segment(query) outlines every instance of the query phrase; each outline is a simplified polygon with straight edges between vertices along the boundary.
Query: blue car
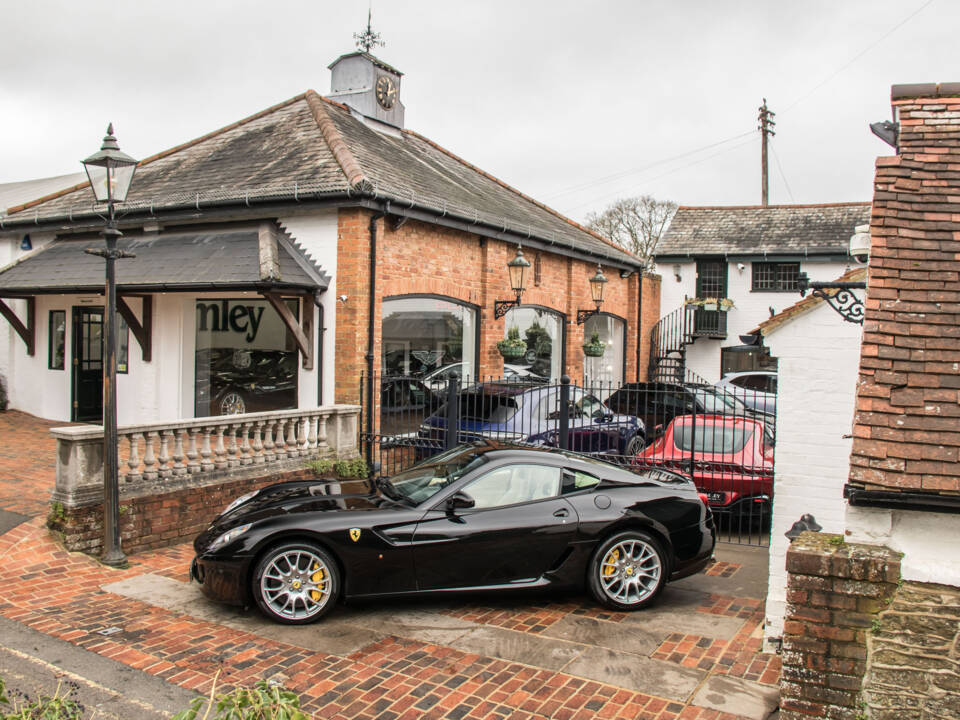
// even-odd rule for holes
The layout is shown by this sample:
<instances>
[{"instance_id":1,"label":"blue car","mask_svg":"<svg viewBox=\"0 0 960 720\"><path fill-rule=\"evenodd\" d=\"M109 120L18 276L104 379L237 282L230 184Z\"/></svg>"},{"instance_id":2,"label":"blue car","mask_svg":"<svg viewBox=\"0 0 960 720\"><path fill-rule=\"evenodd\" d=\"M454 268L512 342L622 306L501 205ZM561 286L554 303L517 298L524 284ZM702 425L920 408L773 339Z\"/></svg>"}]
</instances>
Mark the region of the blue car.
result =
<instances>
[{"instance_id":1,"label":"blue car","mask_svg":"<svg viewBox=\"0 0 960 720\"><path fill-rule=\"evenodd\" d=\"M532 386L527 383L511 383L497 382L480 384L461 391L459 395L459 422L458 443L464 443L482 437L508 442L521 442L554 447L559 446L560 386ZM642 422L634 416L617 415L598 399L579 388L570 386L568 450L590 454L631 457L642 451L645 444L645 429ZM420 425L417 459L428 458L443 448L447 422L447 409L443 406Z\"/></svg>"}]
</instances>

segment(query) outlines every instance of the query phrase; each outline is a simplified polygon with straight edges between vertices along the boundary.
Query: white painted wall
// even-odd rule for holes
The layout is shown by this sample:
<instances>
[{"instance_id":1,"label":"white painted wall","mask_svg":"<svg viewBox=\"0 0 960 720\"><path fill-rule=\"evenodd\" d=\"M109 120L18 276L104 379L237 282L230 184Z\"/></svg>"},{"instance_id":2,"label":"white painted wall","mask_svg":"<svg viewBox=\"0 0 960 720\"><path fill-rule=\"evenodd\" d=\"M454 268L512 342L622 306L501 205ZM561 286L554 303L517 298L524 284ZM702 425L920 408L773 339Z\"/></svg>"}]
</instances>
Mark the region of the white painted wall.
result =
<instances>
[{"instance_id":1,"label":"white painted wall","mask_svg":"<svg viewBox=\"0 0 960 720\"><path fill-rule=\"evenodd\" d=\"M316 324L317 332L323 332L323 361L322 396L325 405L333 403L335 395L337 287L338 231L337 210L332 210L282 218L280 225L288 231L304 250L331 278L329 288L320 298L324 311L324 329ZM317 391L315 381L311 391L306 389L306 383L301 383L300 396L301 407L316 405Z\"/></svg>"},{"instance_id":2,"label":"white painted wall","mask_svg":"<svg viewBox=\"0 0 960 720\"><path fill-rule=\"evenodd\" d=\"M717 382L720 378L720 348L740 345L739 335L746 334L770 316L769 307L779 312L800 299L799 292L752 292L752 260L739 260L732 256L728 260L728 297L734 301L735 307L727 313L727 338L723 340L700 338L687 348L687 363L689 368L710 382ZM692 260L679 264L681 280L677 282L674 271L676 263L666 262L658 265L656 270L663 278L661 286L661 317L681 307L686 297L696 297L696 263ZM818 262L810 260L800 263L800 270L807 273L812 281L834 281L850 267L846 262ZM744 265L743 271L738 268L738 263Z\"/></svg>"},{"instance_id":3,"label":"white painted wall","mask_svg":"<svg viewBox=\"0 0 960 720\"><path fill-rule=\"evenodd\" d=\"M960 558L955 551L960 545L960 523L956 514L949 514L873 508L853 507L845 504L847 539L851 542L858 542L884 546L904 554L901 563L901 574L904 580L960 586Z\"/></svg>"},{"instance_id":4,"label":"white painted wall","mask_svg":"<svg viewBox=\"0 0 960 720\"><path fill-rule=\"evenodd\" d=\"M843 488L848 479L850 454L852 443L851 435L855 404L862 326L845 321L825 303L818 303L813 309L770 332L763 340L778 359L777 442L775 450L775 485L769 558L769 583L766 607L765 640L782 637L785 606L786 584L785 557L789 542L784 534L805 513L812 514L825 532L842 533L846 527Z\"/></svg>"}]
</instances>

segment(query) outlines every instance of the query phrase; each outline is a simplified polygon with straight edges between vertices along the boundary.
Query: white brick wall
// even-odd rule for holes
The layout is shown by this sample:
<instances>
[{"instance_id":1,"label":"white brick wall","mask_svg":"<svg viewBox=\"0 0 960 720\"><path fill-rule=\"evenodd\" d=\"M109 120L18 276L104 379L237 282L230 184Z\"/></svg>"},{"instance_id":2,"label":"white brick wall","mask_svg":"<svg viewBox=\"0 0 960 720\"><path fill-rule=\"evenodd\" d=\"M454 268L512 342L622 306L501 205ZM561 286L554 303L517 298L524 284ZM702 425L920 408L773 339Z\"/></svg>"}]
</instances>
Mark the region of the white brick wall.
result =
<instances>
[{"instance_id":1,"label":"white brick wall","mask_svg":"<svg viewBox=\"0 0 960 720\"><path fill-rule=\"evenodd\" d=\"M739 335L745 334L770 317L769 307L779 312L801 299L798 292L752 292L752 262L748 260L741 261L745 267L742 271L738 269L738 260L730 258L728 262L728 297L734 301L735 307L727 313L728 330L726 340L699 339L687 348L687 360L689 368L710 382L717 382L720 378L720 348L740 345ZM680 263L680 283L675 279L674 263L666 262L657 266L656 271L662 276L660 313L662 317L682 306L684 297L696 297L696 262ZM800 271L807 273L812 281L833 281L848 269L848 264L840 262L817 262L810 261L801 263Z\"/></svg>"},{"instance_id":2,"label":"white brick wall","mask_svg":"<svg viewBox=\"0 0 960 720\"><path fill-rule=\"evenodd\" d=\"M841 494L848 477L852 439L843 437L852 431L862 326L847 322L824 302L774 330L764 340L778 360L777 444L775 451L775 487L769 560L769 585L766 606L765 640L782 636L786 589L785 555L789 542L783 534L805 513L812 513L825 532L843 533L845 526L845 503Z\"/></svg>"}]
</instances>

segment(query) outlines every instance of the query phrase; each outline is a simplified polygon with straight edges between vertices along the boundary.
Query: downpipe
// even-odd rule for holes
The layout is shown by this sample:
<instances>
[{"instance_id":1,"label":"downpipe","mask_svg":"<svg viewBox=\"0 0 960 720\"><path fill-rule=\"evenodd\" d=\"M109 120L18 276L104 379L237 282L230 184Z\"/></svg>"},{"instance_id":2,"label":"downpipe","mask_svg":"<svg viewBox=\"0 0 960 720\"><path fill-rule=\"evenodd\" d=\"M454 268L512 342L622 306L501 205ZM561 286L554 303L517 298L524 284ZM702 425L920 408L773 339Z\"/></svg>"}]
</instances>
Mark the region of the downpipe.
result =
<instances>
[{"instance_id":1,"label":"downpipe","mask_svg":"<svg viewBox=\"0 0 960 720\"><path fill-rule=\"evenodd\" d=\"M373 432L374 425L373 416L375 404L374 399L374 358L376 295L377 234L377 221L386 216L386 208L371 215L369 223L369 240L370 244L369 259L369 275L370 279L369 292L368 321L368 350L365 357L367 365L367 416L366 420L367 438L365 453L368 467L373 467L373 445L374 441Z\"/></svg>"}]
</instances>

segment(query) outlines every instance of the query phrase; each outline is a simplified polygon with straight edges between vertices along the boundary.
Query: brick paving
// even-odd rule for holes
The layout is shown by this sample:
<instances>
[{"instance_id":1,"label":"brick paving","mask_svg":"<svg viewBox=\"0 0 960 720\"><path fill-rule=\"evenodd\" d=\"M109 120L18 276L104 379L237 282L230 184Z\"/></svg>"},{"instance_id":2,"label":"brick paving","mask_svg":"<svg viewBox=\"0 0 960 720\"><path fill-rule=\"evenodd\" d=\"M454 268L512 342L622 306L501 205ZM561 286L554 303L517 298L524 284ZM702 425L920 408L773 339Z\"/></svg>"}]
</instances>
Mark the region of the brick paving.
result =
<instances>
[{"instance_id":1,"label":"brick paving","mask_svg":"<svg viewBox=\"0 0 960 720\"><path fill-rule=\"evenodd\" d=\"M56 442L49 433L50 428L66 426L70 423L40 419L20 411L11 410L0 413L0 437L4 438L0 446L0 509L30 516L47 514L54 480Z\"/></svg>"},{"instance_id":2,"label":"brick paving","mask_svg":"<svg viewBox=\"0 0 960 720\"><path fill-rule=\"evenodd\" d=\"M136 555L125 570L106 568L88 556L63 550L43 525L53 474L53 445L38 437L51 425L19 413L6 413L0 420L19 431L18 442L31 434L43 452L31 452L29 460L19 461L9 446L0 460L0 501L36 517L0 536L0 615L191 690L207 693L219 671L221 689L279 674L299 693L307 711L315 718L398 720L421 718L499 718L581 720L592 718L628 718L646 720L736 720L735 716L549 670L407 638L388 636L344 657L310 650L103 591L101 586L149 572L183 582L192 555L189 543ZM762 601L712 593L694 611L743 620L743 626L730 641L683 634L670 634L650 656L654 659L774 686L779 680L779 658L760 653L759 625L763 617ZM470 604L444 608L444 614L473 622L537 635L567 616L584 616L617 626L627 615L601 609L582 597L560 602L532 602L523 599L507 604ZM114 626L121 630L106 637L97 632Z\"/></svg>"}]
</instances>

